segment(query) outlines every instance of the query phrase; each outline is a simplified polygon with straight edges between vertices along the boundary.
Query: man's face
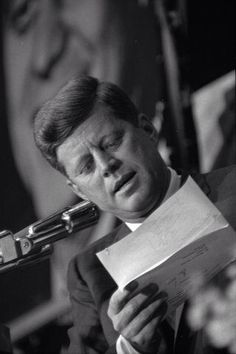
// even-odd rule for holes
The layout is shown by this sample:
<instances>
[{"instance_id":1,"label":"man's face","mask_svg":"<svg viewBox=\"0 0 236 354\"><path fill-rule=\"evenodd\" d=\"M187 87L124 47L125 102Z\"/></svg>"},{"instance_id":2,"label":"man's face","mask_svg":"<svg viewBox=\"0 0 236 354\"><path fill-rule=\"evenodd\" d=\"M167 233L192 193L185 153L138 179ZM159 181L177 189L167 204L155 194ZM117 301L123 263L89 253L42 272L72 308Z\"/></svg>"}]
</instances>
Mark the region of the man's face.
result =
<instances>
[{"instance_id":1,"label":"man's face","mask_svg":"<svg viewBox=\"0 0 236 354\"><path fill-rule=\"evenodd\" d=\"M160 203L166 190L168 183L168 171L166 166L162 160L156 149L156 137L151 125L144 116L141 117L139 126L135 126L128 122L116 118L106 110L100 107L97 112L92 115L77 128L74 132L57 150L57 155L59 162L63 164L66 170L71 185L74 191L83 198L91 200L103 210L110 212L123 220L128 221L136 220L148 214L154 207Z\"/></svg>"}]
</instances>

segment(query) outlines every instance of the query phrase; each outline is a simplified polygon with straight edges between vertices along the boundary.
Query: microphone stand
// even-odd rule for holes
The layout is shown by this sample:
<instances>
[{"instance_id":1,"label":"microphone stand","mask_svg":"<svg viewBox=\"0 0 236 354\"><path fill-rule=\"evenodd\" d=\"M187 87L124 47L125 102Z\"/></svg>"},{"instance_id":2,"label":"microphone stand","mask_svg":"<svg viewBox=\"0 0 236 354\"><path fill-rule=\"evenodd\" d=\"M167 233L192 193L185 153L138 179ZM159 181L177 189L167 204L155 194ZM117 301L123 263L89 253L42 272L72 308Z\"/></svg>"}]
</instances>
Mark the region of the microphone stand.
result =
<instances>
[{"instance_id":1,"label":"microphone stand","mask_svg":"<svg viewBox=\"0 0 236 354\"><path fill-rule=\"evenodd\" d=\"M88 201L83 201L73 206L67 207L58 212L57 212L46 218L38 221L20 231L15 234L8 230L0 231L0 274L20 266L24 264L35 263L45 257L52 253L52 243L58 240L66 237L82 229L89 227L98 221L99 215L98 208L92 203Z\"/></svg>"}]
</instances>

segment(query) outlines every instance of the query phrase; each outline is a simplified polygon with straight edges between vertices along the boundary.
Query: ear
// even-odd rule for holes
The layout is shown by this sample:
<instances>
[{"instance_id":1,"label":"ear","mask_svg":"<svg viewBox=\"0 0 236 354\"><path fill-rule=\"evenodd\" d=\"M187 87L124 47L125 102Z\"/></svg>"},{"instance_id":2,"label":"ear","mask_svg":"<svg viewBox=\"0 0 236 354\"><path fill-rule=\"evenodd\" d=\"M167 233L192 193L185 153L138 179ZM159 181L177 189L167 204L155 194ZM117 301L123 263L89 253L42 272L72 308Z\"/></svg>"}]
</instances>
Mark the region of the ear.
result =
<instances>
[{"instance_id":1,"label":"ear","mask_svg":"<svg viewBox=\"0 0 236 354\"><path fill-rule=\"evenodd\" d=\"M84 200L88 200L88 199L81 191L77 186L77 185L73 183L70 179L67 179L67 184L75 194Z\"/></svg>"},{"instance_id":2,"label":"ear","mask_svg":"<svg viewBox=\"0 0 236 354\"><path fill-rule=\"evenodd\" d=\"M151 121L145 114L141 113L138 117L139 127L145 131L145 133L149 135L150 139L154 141L156 144L158 141L158 134L154 126Z\"/></svg>"}]
</instances>

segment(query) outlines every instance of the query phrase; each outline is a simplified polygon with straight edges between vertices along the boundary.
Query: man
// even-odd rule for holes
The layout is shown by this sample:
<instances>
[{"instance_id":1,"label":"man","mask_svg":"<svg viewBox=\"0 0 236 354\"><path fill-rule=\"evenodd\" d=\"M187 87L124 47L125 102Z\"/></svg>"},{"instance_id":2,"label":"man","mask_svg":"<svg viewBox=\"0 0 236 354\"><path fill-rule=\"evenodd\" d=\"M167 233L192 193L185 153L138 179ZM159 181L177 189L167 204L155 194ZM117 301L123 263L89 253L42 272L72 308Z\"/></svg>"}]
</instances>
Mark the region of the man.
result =
<instances>
[{"instance_id":1,"label":"man","mask_svg":"<svg viewBox=\"0 0 236 354\"><path fill-rule=\"evenodd\" d=\"M76 75L93 75L101 79L115 82L128 90L129 94L136 98L136 102L149 114L154 115L156 102L163 99L164 93L163 79L157 82L156 77L162 77L163 63L160 59L161 44L151 4L143 7L137 0L58 0L0 0L0 16L2 20L2 63L4 67L4 84L5 95L1 94L2 100L6 99L7 109L7 120L1 128L1 149L9 151L9 159L2 155L5 173L1 183L2 211L0 216L4 226L13 230L18 230L38 219L44 218L58 210L77 202L77 198L66 185L62 176L49 166L35 147L32 131L32 121L35 113L46 99L54 95L68 80ZM62 298L66 292L66 272L68 261L78 247L84 247L105 232L104 228L111 229L110 225L114 223L114 217L105 213L100 219L95 231L83 230L84 237L73 237L63 240L56 245L51 259L52 285ZM26 298L28 291L24 285L22 298ZM9 287L4 288L5 298L8 299ZM18 303L15 295L13 303ZM0 312L4 311L0 303ZM0 120L4 122L4 114ZM148 74L145 67L149 68ZM15 217L10 217L13 212Z\"/></svg>"},{"instance_id":2,"label":"man","mask_svg":"<svg viewBox=\"0 0 236 354\"><path fill-rule=\"evenodd\" d=\"M116 285L97 258L96 253L123 237L133 230L165 200L181 187L182 179L176 172L168 168L160 156L156 148L158 138L154 127L145 115L139 114L131 101L117 86L88 77L83 77L71 81L51 100L44 105L37 115L35 121L35 142L50 164L66 176L68 184L78 196L92 201L103 210L111 212L125 223L109 235L101 239L72 261L69 271L69 287L72 304L74 327L70 333L70 353L171 353L174 341L171 328L164 318L167 309L166 294L160 291L155 285L151 284L134 296L133 292L138 284L134 282L123 291L116 290ZM197 180L235 228L236 221L232 211L236 204L236 189L231 187L235 178L236 170L229 168L205 177L198 176ZM187 353L195 353L190 349Z\"/></svg>"}]
</instances>

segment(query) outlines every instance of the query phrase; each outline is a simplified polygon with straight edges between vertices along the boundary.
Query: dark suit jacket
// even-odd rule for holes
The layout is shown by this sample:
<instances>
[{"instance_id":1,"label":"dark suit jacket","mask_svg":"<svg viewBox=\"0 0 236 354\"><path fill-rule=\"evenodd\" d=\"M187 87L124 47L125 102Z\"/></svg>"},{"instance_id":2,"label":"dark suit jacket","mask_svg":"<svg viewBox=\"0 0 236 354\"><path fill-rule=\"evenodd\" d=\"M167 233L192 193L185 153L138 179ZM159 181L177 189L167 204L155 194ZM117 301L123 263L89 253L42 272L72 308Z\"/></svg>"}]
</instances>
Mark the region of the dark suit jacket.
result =
<instances>
[{"instance_id":1,"label":"dark suit jacket","mask_svg":"<svg viewBox=\"0 0 236 354\"><path fill-rule=\"evenodd\" d=\"M123 223L118 229L94 243L89 249L75 257L70 264L68 275L68 285L71 298L73 319L74 326L69 331L70 341L69 354L75 354L116 353L115 347L116 341L119 335L113 328L111 321L107 315L107 310L110 297L117 287L113 280L104 268L96 256L97 252L127 235L130 231ZM236 166L218 170L206 175L197 175L193 177L198 184L223 214L232 226L236 229ZM193 336L190 342L188 351L181 354L201 354L209 352L205 345L203 336L199 334ZM181 353L182 349L176 347L176 353ZM181 338L185 333L180 332L177 337Z\"/></svg>"}]
</instances>

